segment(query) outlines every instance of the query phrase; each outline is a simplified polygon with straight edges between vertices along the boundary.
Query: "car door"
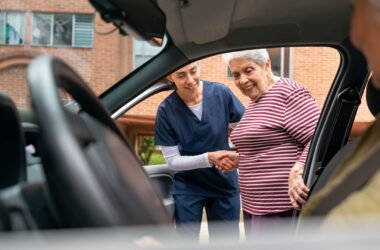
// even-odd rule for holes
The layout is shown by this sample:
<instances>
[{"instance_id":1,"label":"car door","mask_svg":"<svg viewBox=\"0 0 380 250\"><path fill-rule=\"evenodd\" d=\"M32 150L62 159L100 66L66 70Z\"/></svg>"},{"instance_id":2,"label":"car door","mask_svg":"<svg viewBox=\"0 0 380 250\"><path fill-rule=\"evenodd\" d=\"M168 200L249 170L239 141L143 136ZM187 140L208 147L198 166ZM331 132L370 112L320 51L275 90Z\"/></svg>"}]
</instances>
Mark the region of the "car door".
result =
<instances>
[{"instance_id":1,"label":"car door","mask_svg":"<svg viewBox=\"0 0 380 250\"><path fill-rule=\"evenodd\" d=\"M143 166L146 172L150 178L152 182L161 196L164 205L167 209L170 215L174 218L174 200L171 192L173 181L173 172L166 163L161 164L149 164ZM128 111L137 105L150 97L162 92L169 92L173 90L173 84L167 81L160 81L148 88L140 94L135 97L111 115L113 119L117 119L123 115L128 114ZM130 141L131 145L134 143ZM129 128L124 128L127 130ZM127 133L129 131L124 131Z\"/></svg>"}]
</instances>

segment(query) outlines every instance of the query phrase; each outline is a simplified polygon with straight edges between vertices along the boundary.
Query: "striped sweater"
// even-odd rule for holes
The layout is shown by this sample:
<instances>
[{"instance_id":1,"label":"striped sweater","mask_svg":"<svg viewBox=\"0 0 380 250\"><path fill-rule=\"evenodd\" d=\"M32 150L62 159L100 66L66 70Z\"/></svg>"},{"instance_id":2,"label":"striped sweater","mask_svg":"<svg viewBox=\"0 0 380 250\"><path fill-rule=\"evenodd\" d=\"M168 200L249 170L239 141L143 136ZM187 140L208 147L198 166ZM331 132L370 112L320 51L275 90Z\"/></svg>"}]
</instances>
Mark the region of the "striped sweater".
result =
<instances>
[{"instance_id":1,"label":"striped sweater","mask_svg":"<svg viewBox=\"0 0 380 250\"><path fill-rule=\"evenodd\" d=\"M295 162L305 163L310 144L320 113L313 98L307 90L291 79L282 78L256 101L251 100L241 120L231 134L231 140L239 152L239 184L242 200L243 210L254 215L262 215L281 212L292 209L288 193L288 178L289 172Z\"/></svg>"}]
</instances>

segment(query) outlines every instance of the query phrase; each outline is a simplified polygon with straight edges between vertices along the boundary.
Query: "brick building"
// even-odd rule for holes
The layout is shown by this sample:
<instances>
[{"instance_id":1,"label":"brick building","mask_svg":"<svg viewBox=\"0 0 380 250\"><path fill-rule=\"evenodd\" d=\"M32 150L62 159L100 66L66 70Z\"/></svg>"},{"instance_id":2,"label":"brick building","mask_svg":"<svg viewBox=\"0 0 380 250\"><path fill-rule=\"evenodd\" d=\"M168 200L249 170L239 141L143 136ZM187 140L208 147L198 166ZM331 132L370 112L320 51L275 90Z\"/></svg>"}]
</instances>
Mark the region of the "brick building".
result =
<instances>
[{"instance_id":1,"label":"brick building","mask_svg":"<svg viewBox=\"0 0 380 250\"><path fill-rule=\"evenodd\" d=\"M26 67L30 60L38 54L47 53L54 55L62 59L74 67L97 94L101 93L155 53L157 49L152 48L128 37L121 37L112 25L105 24L86 0L0 0L0 91L5 92L14 99L19 107L28 107L29 103L25 73ZM291 77L303 84L312 94L316 99L318 105L321 109L339 65L340 55L334 49L321 47L301 47L299 48L274 49L270 50L274 70L278 74ZM138 144L139 135L152 134L154 116L159 102L168 94L161 93L139 104L119 120L120 124L125 128L129 138ZM228 69L222 60L221 56L214 56L201 61L202 78L225 83L235 92L245 105L249 100L240 94L228 73ZM365 127L373 119L364 103L357 114L356 124Z\"/></svg>"}]
</instances>

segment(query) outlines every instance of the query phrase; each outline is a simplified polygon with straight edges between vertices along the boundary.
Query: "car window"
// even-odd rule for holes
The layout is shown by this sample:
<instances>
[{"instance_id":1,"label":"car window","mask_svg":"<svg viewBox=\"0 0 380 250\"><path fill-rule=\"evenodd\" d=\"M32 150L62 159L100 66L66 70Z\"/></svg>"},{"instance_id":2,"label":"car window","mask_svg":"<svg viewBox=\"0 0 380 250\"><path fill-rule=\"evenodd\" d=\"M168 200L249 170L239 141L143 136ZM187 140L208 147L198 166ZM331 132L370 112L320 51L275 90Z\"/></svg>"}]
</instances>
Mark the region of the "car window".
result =
<instances>
[{"instance_id":1,"label":"car window","mask_svg":"<svg viewBox=\"0 0 380 250\"><path fill-rule=\"evenodd\" d=\"M268 49L269 54L272 62L272 70L275 75L279 76L292 78L308 89L315 100L319 109L322 110L323 106L340 64L340 56L338 51L332 48L326 47L286 47L284 48L272 48ZM164 91L148 98L131 109L122 116L118 120L126 132L129 140L134 147L136 152L141 151L141 139L149 136L154 137L154 123L157 107L172 91ZM246 107L250 99L241 93L235 85L231 73L222 58L222 55L211 56L200 61L201 65L201 78L205 80L220 82L226 84ZM359 111L360 115L355 119L355 124L359 124L364 121L371 119L368 112ZM156 147L151 147L153 158L159 156L161 160L150 162L154 164L164 163L164 159L160 156L160 148ZM145 164L148 164L149 160L145 160Z\"/></svg>"},{"instance_id":2,"label":"car window","mask_svg":"<svg viewBox=\"0 0 380 250\"><path fill-rule=\"evenodd\" d=\"M42 54L49 54L63 60L73 67L97 95L101 94L111 86L160 52L164 46L157 47L143 41L136 40L130 36L122 36L116 28L111 24L104 22L88 1L79 1L69 0L63 4L56 2L49 4L35 6L32 2L18 1L0 1L0 91L9 95L16 103L17 107L28 108L30 104L26 80L26 68L29 62L36 56Z\"/></svg>"}]
</instances>

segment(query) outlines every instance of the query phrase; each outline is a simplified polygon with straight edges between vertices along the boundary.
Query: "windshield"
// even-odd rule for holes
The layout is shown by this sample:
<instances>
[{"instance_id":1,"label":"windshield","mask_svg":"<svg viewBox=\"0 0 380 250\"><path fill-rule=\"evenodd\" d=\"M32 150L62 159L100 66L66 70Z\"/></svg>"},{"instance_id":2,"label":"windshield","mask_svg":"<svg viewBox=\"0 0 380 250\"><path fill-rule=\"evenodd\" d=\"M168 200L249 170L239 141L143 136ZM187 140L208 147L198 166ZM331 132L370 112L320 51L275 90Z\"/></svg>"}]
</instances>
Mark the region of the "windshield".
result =
<instances>
[{"instance_id":1,"label":"windshield","mask_svg":"<svg viewBox=\"0 0 380 250\"><path fill-rule=\"evenodd\" d=\"M10 96L19 108L26 108L30 106L26 76L26 69L29 62L35 57L41 54L48 54L58 57L71 65L97 95L101 94L115 83L156 55L162 50L163 46L159 47L153 46L146 42L133 39L131 36L122 36L116 28L111 24L104 22L100 16L90 4L88 0L15 1L7 0L1 0L0 5L0 91ZM70 99L66 94L60 94L65 103Z\"/></svg>"}]
</instances>

